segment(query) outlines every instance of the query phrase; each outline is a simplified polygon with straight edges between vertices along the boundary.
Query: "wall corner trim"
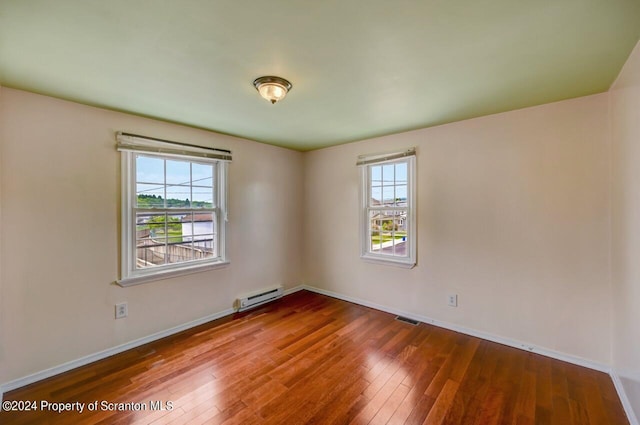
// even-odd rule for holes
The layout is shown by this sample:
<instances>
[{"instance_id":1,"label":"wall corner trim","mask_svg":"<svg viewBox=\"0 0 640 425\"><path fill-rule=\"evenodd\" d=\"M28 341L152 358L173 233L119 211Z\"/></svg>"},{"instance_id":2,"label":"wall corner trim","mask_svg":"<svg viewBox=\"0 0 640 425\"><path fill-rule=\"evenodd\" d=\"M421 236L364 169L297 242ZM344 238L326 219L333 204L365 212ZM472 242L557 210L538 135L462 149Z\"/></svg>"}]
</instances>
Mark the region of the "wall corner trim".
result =
<instances>
[{"instance_id":1,"label":"wall corner trim","mask_svg":"<svg viewBox=\"0 0 640 425\"><path fill-rule=\"evenodd\" d=\"M309 288L302 284L291 288L285 289L283 294L284 296L289 295L296 292L307 289Z\"/></svg>"},{"instance_id":2,"label":"wall corner trim","mask_svg":"<svg viewBox=\"0 0 640 425\"><path fill-rule=\"evenodd\" d=\"M609 372L615 388L622 404L625 412L629 421L630 425L640 425L640 423L634 411L630 401L625 391L624 386L615 368L611 368Z\"/></svg>"}]
</instances>

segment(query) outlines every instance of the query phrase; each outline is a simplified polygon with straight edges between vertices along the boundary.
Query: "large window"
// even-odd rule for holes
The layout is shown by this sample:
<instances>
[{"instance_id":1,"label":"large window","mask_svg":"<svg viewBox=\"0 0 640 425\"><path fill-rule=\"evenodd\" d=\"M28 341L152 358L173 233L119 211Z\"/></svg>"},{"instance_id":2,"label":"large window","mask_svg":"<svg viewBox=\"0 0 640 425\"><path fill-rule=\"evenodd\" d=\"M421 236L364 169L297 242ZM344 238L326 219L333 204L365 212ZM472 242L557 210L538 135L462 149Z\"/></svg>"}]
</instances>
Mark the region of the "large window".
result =
<instances>
[{"instance_id":1,"label":"large window","mask_svg":"<svg viewBox=\"0 0 640 425\"><path fill-rule=\"evenodd\" d=\"M382 155L360 156L358 164L361 168L361 220L362 224L361 235L361 255L363 259L413 268L416 262L415 204L415 150L408 151Z\"/></svg>"},{"instance_id":2,"label":"large window","mask_svg":"<svg viewBox=\"0 0 640 425\"><path fill-rule=\"evenodd\" d=\"M122 268L120 284L124 286L219 266L227 263L225 252L226 192L226 159L231 155L201 153L202 148L180 144L178 149L164 147L174 142L119 135L119 148L122 152Z\"/></svg>"}]
</instances>

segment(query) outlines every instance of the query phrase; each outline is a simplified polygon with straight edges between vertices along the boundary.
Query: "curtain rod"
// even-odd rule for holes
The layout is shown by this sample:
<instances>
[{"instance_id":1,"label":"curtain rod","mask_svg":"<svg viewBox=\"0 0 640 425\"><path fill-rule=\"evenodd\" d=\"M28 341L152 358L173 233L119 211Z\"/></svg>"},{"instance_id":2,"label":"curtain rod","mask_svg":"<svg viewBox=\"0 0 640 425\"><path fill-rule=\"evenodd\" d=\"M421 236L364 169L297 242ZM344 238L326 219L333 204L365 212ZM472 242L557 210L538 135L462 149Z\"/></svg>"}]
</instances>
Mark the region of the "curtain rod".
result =
<instances>
[{"instance_id":1,"label":"curtain rod","mask_svg":"<svg viewBox=\"0 0 640 425\"><path fill-rule=\"evenodd\" d=\"M203 149L231 154L230 150L221 149L208 147L179 142L162 139L145 136L129 133L119 132L120 135L129 137L133 137L161 142L171 144L188 147Z\"/></svg>"}]
</instances>

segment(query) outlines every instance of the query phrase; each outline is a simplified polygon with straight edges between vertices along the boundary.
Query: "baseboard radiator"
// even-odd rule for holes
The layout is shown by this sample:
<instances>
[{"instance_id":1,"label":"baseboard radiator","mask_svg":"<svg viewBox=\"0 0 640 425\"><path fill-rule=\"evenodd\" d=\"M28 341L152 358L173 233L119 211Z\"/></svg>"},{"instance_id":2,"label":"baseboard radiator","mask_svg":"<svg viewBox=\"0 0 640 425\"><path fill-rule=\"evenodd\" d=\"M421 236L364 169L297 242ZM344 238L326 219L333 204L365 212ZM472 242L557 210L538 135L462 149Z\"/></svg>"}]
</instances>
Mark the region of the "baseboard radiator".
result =
<instances>
[{"instance_id":1,"label":"baseboard radiator","mask_svg":"<svg viewBox=\"0 0 640 425\"><path fill-rule=\"evenodd\" d=\"M237 299L235 305L236 310L241 312L267 303L273 301L282 297L284 292L283 287L279 286L260 291Z\"/></svg>"}]
</instances>

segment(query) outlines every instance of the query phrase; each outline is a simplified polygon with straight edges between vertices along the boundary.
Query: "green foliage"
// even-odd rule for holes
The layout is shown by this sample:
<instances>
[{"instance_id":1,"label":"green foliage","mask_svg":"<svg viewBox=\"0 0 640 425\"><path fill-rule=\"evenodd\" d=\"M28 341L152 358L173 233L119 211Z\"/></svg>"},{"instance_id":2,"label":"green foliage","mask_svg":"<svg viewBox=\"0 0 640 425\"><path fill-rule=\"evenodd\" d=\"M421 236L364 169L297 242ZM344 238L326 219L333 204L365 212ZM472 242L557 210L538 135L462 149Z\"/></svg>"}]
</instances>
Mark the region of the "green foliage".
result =
<instances>
[{"instance_id":1,"label":"green foliage","mask_svg":"<svg viewBox=\"0 0 640 425\"><path fill-rule=\"evenodd\" d=\"M138 225L138 230L149 229L151 238L162 238L166 236L169 243L179 243L183 241L182 234L182 224L180 218L169 216L166 222L166 235L165 232L165 215L159 215L148 219L144 225Z\"/></svg>"},{"instance_id":2,"label":"green foliage","mask_svg":"<svg viewBox=\"0 0 640 425\"><path fill-rule=\"evenodd\" d=\"M164 202L161 196L140 194L137 197L138 208L164 207Z\"/></svg>"},{"instance_id":3,"label":"green foliage","mask_svg":"<svg viewBox=\"0 0 640 425\"><path fill-rule=\"evenodd\" d=\"M390 241L394 239L397 241L401 241L403 237L406 237L406 232L402 231L403 232L396 232L392 234L391 232L372 232L371 239L373 244L379 244Z\"/></svg>"},{"instance_id":4,"label":"green foliage","mask_svg":"<svg viewBox=\"0 0 640 425\"><path fill-rule=\"evenodd\" d=\"M190 202L189 199L182 200L176 199L167 199L165 207L165 201L162 196L157 195L139 194L137 197L137 208L212 208L212 203L208 202L198 201ZM165 215L159 215L151 218L143 225L138 225L138 230L149 229L152 238L158 238L165 237ZM166 235L169 243L178 243L182 242L182 224L179 217L168 216L166 223Z\"/></svg>"},{"instance_id":5,"label":"green foliage","mask_svg":"<svg viewBox=\"0 0 640 425\"><path fill-rule=\"evenodd\" d=\"M147 223L150 230L157 232L164 232L165 226L165 215L158 215L160 216L155 216L148 220ZM181 232L182 226L181 222L179 218L169 216L167 222L167 229L169 233L176 232Z\"/></svg>"},{"instance_id":6,"label":"green foliage","mask_svg":"<svg viewBox=\"0 0 640 425\"><path fill-rule=\"evenodd\" d=\"M383 230L388 231L397 230L397 226L394 226L393 220L385 220L382 226Z\"/></svg>"},{"instance_id":7,"label":"green foliage","mask_svg":"<svg viewBox=\"0 0 640 425\"><path fill-rule=\"evenodd\" d=\"M212 208L212 202L196 201L190 202L188 198L184 200L174 199L166 199L166 208L179 208L183 207L202 208ZM163 196L155 195L139 194L137 198L138 207L141 208L165 207Z\"/></svg>"}]
</instances>

